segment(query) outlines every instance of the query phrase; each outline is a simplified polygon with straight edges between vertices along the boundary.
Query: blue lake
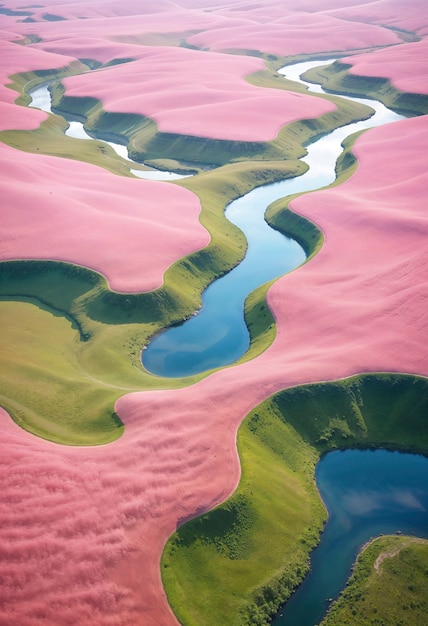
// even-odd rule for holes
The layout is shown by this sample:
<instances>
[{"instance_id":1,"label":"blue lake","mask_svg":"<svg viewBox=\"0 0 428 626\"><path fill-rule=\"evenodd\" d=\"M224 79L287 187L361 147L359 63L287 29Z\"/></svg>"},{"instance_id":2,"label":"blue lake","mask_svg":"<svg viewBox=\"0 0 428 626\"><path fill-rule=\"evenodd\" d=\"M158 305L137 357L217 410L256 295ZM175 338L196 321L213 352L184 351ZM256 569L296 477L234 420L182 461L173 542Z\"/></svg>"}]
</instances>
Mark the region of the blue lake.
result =
<instances>
[{"instance_id":1,"label":"blue lake","mask_svg":"<svg viewBox=\"0 0 428 626\"><path fill-rule=\"evenodd\" d=\"M311 555L311 571L293 596L281 611L282 615L272 622L273 626L314 626L320 623L328 608L327 599L336 599L343 588L351 572L351 568L361 547L369 540L382 534L393 534L397 532L428 538L428 459L422 456L382 450L349 450L330 452L319 462L316 472L317 487L330 514L319 545Z\"/></svg>"}]
</instances>

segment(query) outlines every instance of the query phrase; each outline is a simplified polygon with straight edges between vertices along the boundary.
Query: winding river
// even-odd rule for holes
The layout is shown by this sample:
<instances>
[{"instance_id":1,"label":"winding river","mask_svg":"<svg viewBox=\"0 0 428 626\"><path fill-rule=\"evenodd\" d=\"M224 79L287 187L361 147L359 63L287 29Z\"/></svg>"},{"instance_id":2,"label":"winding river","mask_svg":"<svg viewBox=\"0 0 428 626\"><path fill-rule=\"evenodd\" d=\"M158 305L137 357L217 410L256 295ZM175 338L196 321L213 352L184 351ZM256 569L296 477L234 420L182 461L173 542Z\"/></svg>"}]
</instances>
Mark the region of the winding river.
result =
<instances>
[{"instance_id":1,"label":"winding river","mask_svg":"<svg viewBox=\"0 0 428 626\"><path fill-rule=\"evenodd\" d=\"M375 113L370 119L350 124L328 134L307 146L307 154L302 160L310 167L304 175L272 184L259 187L229 204L226 210L226 217L242 230L247 240L247 250L244 260L229 273L212 283L203 293L201 310L181 325L173 326L156 335L142 353L142 362L145 368L152 373L164 377L184 377L232 364L249 349L250 339L244 316L244 303L247 296L259 286L296 268L305 261L305 252L297 242L272 229L264 219L265 210L273 201L295 193L315 190L331 184L335 179L335 164L342 151L342 141L352 133L379 125L403 119L401 115L396 114L377 101L359 98L347 98L371 107ZM287 66L278 73L289 79L300 82L315 93L323 93L323 88L301 80L300 75L309 69L320 65L320 60ZM28 93L32 98L31 106L51 112L51 100L48 85L42 85ZM161 180L175 180L184 176L173 172L130 170L136 176ZM80 122L70 121L66 134L78 139L91 139ZM129 159L126 146L106 141L121 158ZM332 63L334 59L322 61L322 65Z\"/></svg>"},{"instance_id":2,"label":"winding river","mask_svg":"<svg viewBox=\"0 0 428 626\"><path fill-rule=\"evenodd\" d=\"M310 167L304 175L272 184L259 187L231 203L226 210L226 217L244 232L248 246L245 258L235 269L209 286L204 293L200 312L179 326L171 327L155 336L143 353L142 360L144 367L152 373L165 377L187 376L233 363L247 351L249 346L249 335L243 313L245 297L257 287L298 267L305 259L304 251L298 243L282 235L270 227L264 219L265 210L273 201L291 194L318 189L334 182L336 161L342 150L342 141L352 133L404 118L376 101L358 98L348 98L369 106L376 112L370 119L350 124L324 136L307 146L307 154L302 160ZM308 69L320 65L319 60L288 66L280 70L280 74L292 80L299 80L311 91L322 92L321 87L303 81L298 77ZM332 59L321 64L327 64L335 61Z\"/></svg>"},{"instance_id":3,"label":"winding river","mask_svg":"<svg viewBox=\"0 0 428 626\"><path fill-rule=\"evenodd\" d=\"M270 228L264 219L266 207L275 200L294 193L319 189L334 182L336 161L341 152L343 140L351 133L404 118L375 101L358 98L349 99L371 106L375 114L368 120L350 124L324 136L307 146L307 154L302 160L310 167L303 176L260 187L231 203L226 210L226 217L242 230L248 242L247 254L239 266L207 287L200 312L179 326L170 328L157 335L143 352L142 361L147 370L164 377L182 377L231 364L246 352L249 346L249 337L243 314L244 300L257 287L296 268L305 261L305 253L298 243ZM350 450L330 453L319 462L316 475L318 488L329 512L329 517L319 545L311 557L311 572L278 617L272 622L276 626L313 626L321 620L328 607L327 599L336 598L343 587L359 549L370 537L398 531L428 538L428 490L423 477L427 475L428 459L419 456L394 453L383 450L371 451ZM307 70L322 63L315 61L285 67L278 72L285 77L305 84L310 91L322 93L322 87L304 82L299 76ZM30 105L50 112L51 101L47 86L41 86L29 94L34 98ZM138 176L172 181L183 176L173 173L131 171ZM91 139L79 122L69 122L68 135L80 139ZM123 158L129 159L126 146L106 142ZM335 60L322 61L323 66Z\"/></svg>"}]
</instances>

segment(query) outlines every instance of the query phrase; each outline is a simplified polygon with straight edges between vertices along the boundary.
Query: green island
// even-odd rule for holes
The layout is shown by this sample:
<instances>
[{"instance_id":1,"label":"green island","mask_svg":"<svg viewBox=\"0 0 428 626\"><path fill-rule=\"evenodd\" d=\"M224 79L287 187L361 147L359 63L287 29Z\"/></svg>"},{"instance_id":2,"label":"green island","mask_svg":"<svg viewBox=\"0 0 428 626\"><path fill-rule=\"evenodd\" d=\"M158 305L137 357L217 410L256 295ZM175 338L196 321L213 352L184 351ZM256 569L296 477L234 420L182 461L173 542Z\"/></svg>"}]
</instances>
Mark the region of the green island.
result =
<instances>
[{"instance_id":1,"label":"green island","mask_svg":"<svg viewBox=\"0 0 428 626\"><path fill-rule=\"evenodd\" d=\"M304 144L330 129L371 114L369 110L341 103L337 111L314 120L305 120L283 128L274 143L246 145L242 142L214 142L208 146L203 139L161 135L151 120L106 113L97 101L74 102L63 95L60 82L54 90L55 107L84 119L95 136L128 144L134 157L164 168L175 166L200 172L197 177L176 182L197 194L202 204L201 222L212 235L208 247L176 262L167 270L162 287L150 293L124 294L111 291L104 277L83 267L52 261L13 261L0 263L0 316L7 343L2 342L0 403L20 426L38 436L66 445L91 445L108 443L122 435L123 426L113 409L115 400L129 391L190 385L206 374L184 379L164 380L142 370L140 351L154 333L191 315L200 306L201 294L208 284L235 266L245 256L245 238L224 216L226 204L257 186L303 173L305 166L297 160L305 153ZM318 542L326 516L314 483L314 467L322 454L336 448L381 446L427 454L426 431L423 427L428 403L428 382L421 377L393 374L368 374L345 380L284 390L262 403L247 416L237 435L243 475L237 492L223 505L181 527L168 541L162 559L162 575L168 598L179 620L187 626L266 624L281 602L287 599L308 570L308 555ZM52 114L36 131L2 131L0 140L18 149L90 162L119 175L132 176L125 162L100 141L86 142L64 136L65 121ZM248 296L245 313L251 337L251 349L241 360L253 359L270 345L275 335L274 319L266 305L267 284ZM298 239L311 259L324 240L317 227L288 210L289 197L270 206L265 216L273 227ZM367 548L343 597L331 611L326 624L346 624L339 611L363 611L347 594L371 578L366 566L373 552L388 541L386 537ZM248 78L252 83L271 88L302 90L296 84L279 80L269 64L280 68L288 59L271 59L265 71ZM47 79L44 72L14 78L13 85L25 105L29 88ZM339 163L335 185L349 176L356 166L350 138ZM398 554L411 554L409 563L420 563L419 581L426 561L426 546L406 545ZM90 68L88 61L49 75L58 78ZM419 597L408 602L407 616L415 615L412 603L421 605L419 582L411 592ZM407 100L407 111L417 111L419 96ZM406 584L406 575L400 571L394 584ZM208 155L214 169L203 171ZM366 606L375 607L376 597ZM378 605L379 619L384 608Z\"/></svg>"},{"instance_id":2,"label":"green island","mask_svg":"<svg viewBox=\"0 0 428 626\"><path fill-rule=\"evenodd\" d=\"M426 591L427 583L428 541L414 537L398 536L385 536L377 539L370 543L359 556L352 576L337 602L331 608L327 616L322 623L323 626L344 626L356 624L363 626L396 624L398 626L423 626L426 622L428 607Z\"/></svg>"}]
</instances>

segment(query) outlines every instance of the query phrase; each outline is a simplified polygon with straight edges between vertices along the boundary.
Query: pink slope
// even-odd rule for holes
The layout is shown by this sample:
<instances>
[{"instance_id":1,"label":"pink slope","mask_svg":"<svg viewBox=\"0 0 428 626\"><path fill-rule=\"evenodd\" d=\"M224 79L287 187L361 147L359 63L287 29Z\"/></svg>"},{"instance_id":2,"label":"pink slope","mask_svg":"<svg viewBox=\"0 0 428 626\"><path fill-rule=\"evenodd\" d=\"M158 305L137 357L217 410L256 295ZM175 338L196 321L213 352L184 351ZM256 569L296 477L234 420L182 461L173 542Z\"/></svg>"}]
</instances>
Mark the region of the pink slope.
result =
<instances>
[{"instance_id":1,"label":"pink slope","mask_svg":"<svg viewBox=\"0 0 428 626\"><path fill-rule=\"evenodd\" d=\"M0 130L17 129L35 130L45 118L47 114L35 109L19 108L13 104L18 96L17 92L7 87L11 82L10 77L15 74L29 71L55 69L64 67L74 60L72 57L47 53L41 50L35 50L12 42L22 39L17 35L13 40L13 35L0 32Z\"/></svg>"},{"instance_id":2,"label":"pink slope","mask_svg":"<svg viewBox=\"0 0 428 626\"><path fill-rule=\"evenodd\" d=\"M3 146L0 151L0 165L4 180L2 187L2 206L11 208L2 218L2 229L0 237L0 260L41 258L67 261L86 266L105 275L112 290L133 292L150 290L161 286L164 270L177 259L205 246L209 241L209 235L199 222L200 203L198 198L188 190L168 183L125 178L113 175L97 167L74 161L24 153Z\"/></svg>"},{"instance_id":3,"label":"pink slope","mask_svg":"<svg viewBox=\"0 0 428 626\"><path fill-rule=\"evenodd\" d=\"M303 117L312 118L334 110L334 105L327 101L303 94L295 94L278 90L255 87L244 80L244 76L263 69L264 63L259 59L168 47L159 48L155 47L139 51L139 61L107 68L99 71L68 78L64 81L66 95L77 97L91 96L101 100L106 110L111 111L143 114L156 121L160 131L239 141L273 141L282 125Z\"/></svg>"},{"instance_id":4,"label":"pink slope","mask_svg":"<svg viewBox=\"0 0 428 626\"><path fill-rule=\"evenodd\" d=\"M231 49L256 50L262 50L268 53L282 56L303 54L311 54L336 50L343 50L362 49L377 45L386 45L398 43L398 39L395 34L380 27L368 24L358 24L321 14L299 14L277 20L261 29L259 24L232 25L199 33L189 38L189 43L219 51ZM329 32L328 38L324 35Z\"/></svg>"},{"instance_id":5,"label":"pink slope","mask_svg":"<svg viewBox=\"0 0 428 626\"><path fill-rule=\"evenodd\" d=\"M339 3L326 7L326 12L335 17L353 22L377 24L384 27L421 34L426 33L428 28L428 16L426 10L426 4L425 0L406 0L405 4L400 0L379 0L368 2L357 2L343 3L339 0ZM313 4L317 0L308 0Z\"/></svg>"},{"instance_id":6,"label":"pink slope","mask_svg":"<svg viewBox=\"0 0 428 626\"><path fill-rule=\"evenodd\" d=\"M428 94L428 73L426 60L428 56L428 40L424 39L419 42L404 44L402 46L389 48L376 51L369 55L360 55L344 58L343 62L352 64L350 73L356 75L388 78L397 89L411 93Z\"/></svg>"}]
</instances>

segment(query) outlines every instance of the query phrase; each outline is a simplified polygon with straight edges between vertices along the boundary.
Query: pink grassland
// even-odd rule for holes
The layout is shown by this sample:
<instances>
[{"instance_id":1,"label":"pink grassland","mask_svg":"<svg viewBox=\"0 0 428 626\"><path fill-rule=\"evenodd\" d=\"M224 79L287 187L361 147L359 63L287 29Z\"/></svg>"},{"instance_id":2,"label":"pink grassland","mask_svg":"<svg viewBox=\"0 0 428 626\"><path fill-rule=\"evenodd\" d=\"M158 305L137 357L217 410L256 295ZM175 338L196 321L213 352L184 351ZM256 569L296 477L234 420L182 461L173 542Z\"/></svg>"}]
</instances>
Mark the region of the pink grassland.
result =
<instances>
[{"instance_id":1,"label":"pink grassland","mask_svg":"<svg viewBox=\"0 0 428 626\"><path fill-rule=\"evenodd\" d=\"M400 45L399 52L395 47L378 50L369 55L358 55L342 59L343 63L348 63L352 65L349 71L351 74L370 77L381 77L389 79L391 83L396 89L412 93L428 94L428 85L425 74L421 74L421 65L415 61L415 58L424 59L428 59L428 40L422 39L422 41Z\"/></svg>"},{"instance_id":2,"label":"pink grassland","mask_svg":"<svg viewBox=\"0 0 428 626\"><path fill-rule=\"evenodd\" d=\"M275 139L281 127L285 124L302 118L313 118L336 109L333 104L307 95L253 86L244 80L244 76L263 69L265 63L260 59L180 48L162 47L153 47L139 52L139 60L132 63L110 67L100 71L71 77L63 81L67 96L81 97L90 96L101 100L106 111L144 114L156 122L160 131L188 135L240 141L269 141Z\"/></svg>"},{"instance_id":3,"label":"pink grassland","mask_svg":"<svg viewBox=\"0 0 428 626\"><path fill-rule=\"evenodd\" d=\"M113 175L92 165L38 154L32 155L4 146L0 150L0 166L4 177L2 201L9 210L3 215L0 255L1 260L41 258L67 261L86 266L105 275L112 290L126 292L136 292L154 289L162 285L164 270L177 259L208 244L210 237L199 221L200 200L188 190L163 182L126 178Z\"/></svg>"},{"instance_id":4,"label":"pink grassland","mask_svg":"<svg viewBox=\"0 0 428 626\"><path fill-rule=\"evenodd\" d=\"M423 116L371 130L358 139L355 149L359 162L358 171L343 185L294 199L292 209L314 221L326 235L323 250L306 265L277 281L269 290L268 301L279 329L273 345L254 361L217 372L194 386L179 390L139 392L122 396L115 408L127 428L121 439L107 446L84 448L61 446L37 438L20 429L1 408L0 534L1 624L35 625L154 626L176 624L162 588L159 561L164 543L179 523L211 508L232 493L241 475L235 441L238 426L250 409L277 390L296 384L340 378L362 372L393 371L426 375L427 219L426 211L428 123ZM198 223L199 201L193 195L170 184L123 179L88 165L41 155L30 155L2 146L2 203L1 258L60 258L103 271L113 288L139 290L159 283L163 272L177 258L206 243L208 235ZM36 11L65 15L66 21L19 24L16 17L0 16L2 35L11 40L27 32L50 38L50 52L43 51L43 43L24 47L3 41L4 51L19 49L15 56L0 58L3 86L13 72L65 65L78 56L79 41L95 54L116 54L119 36L131 44L143 27L132 13L153 2L108 2L54 3ZM295 2L296 21L306 25L296 38L290 7L282 20L279 3L256 3L245 20L238 3L229 2L227 11L210 1L181 1L172 11L169 3L159 2L145 21L146 32L177 31L198 25L209 30L231 22L234 47L239 47L257 23L261 41L270 40L269 10L302 53L313 47L350 50L325 14L339 11L343 24L358 11L353 1L325 0L323 15L317 15L319 1ZM424 44L402 44L357 59L365 72L389 77L398 86L411 72L413 89L427 93ZM12 105L14 92L2 87L2 123L5 128L35 128L46 115ZM375 11L372 22L409 17L408 6L389 1L361 4L360 12ZM362 47L392 43L390 31L351 23ZM229 64L241 98L248 59ZM213 127L222 115L226 136L229 130L226 107L213 115ZM415 72L401 61L401 50L412 55ZM264 114L256 121L268 134L271 130ZM288 99L284 96L284 124L288 117ZM10 0L5 6L16 9L21 3ZM162 52L142 49L142 57ZM217 55L206 54L207 63L215 62ZM319 23L327 29L320 40ZM119 82L121 73L108 72ZM230 87L225 78L219 91ZM209 93L206 83L200 93Z\"/></svg>"}]
</instances>

